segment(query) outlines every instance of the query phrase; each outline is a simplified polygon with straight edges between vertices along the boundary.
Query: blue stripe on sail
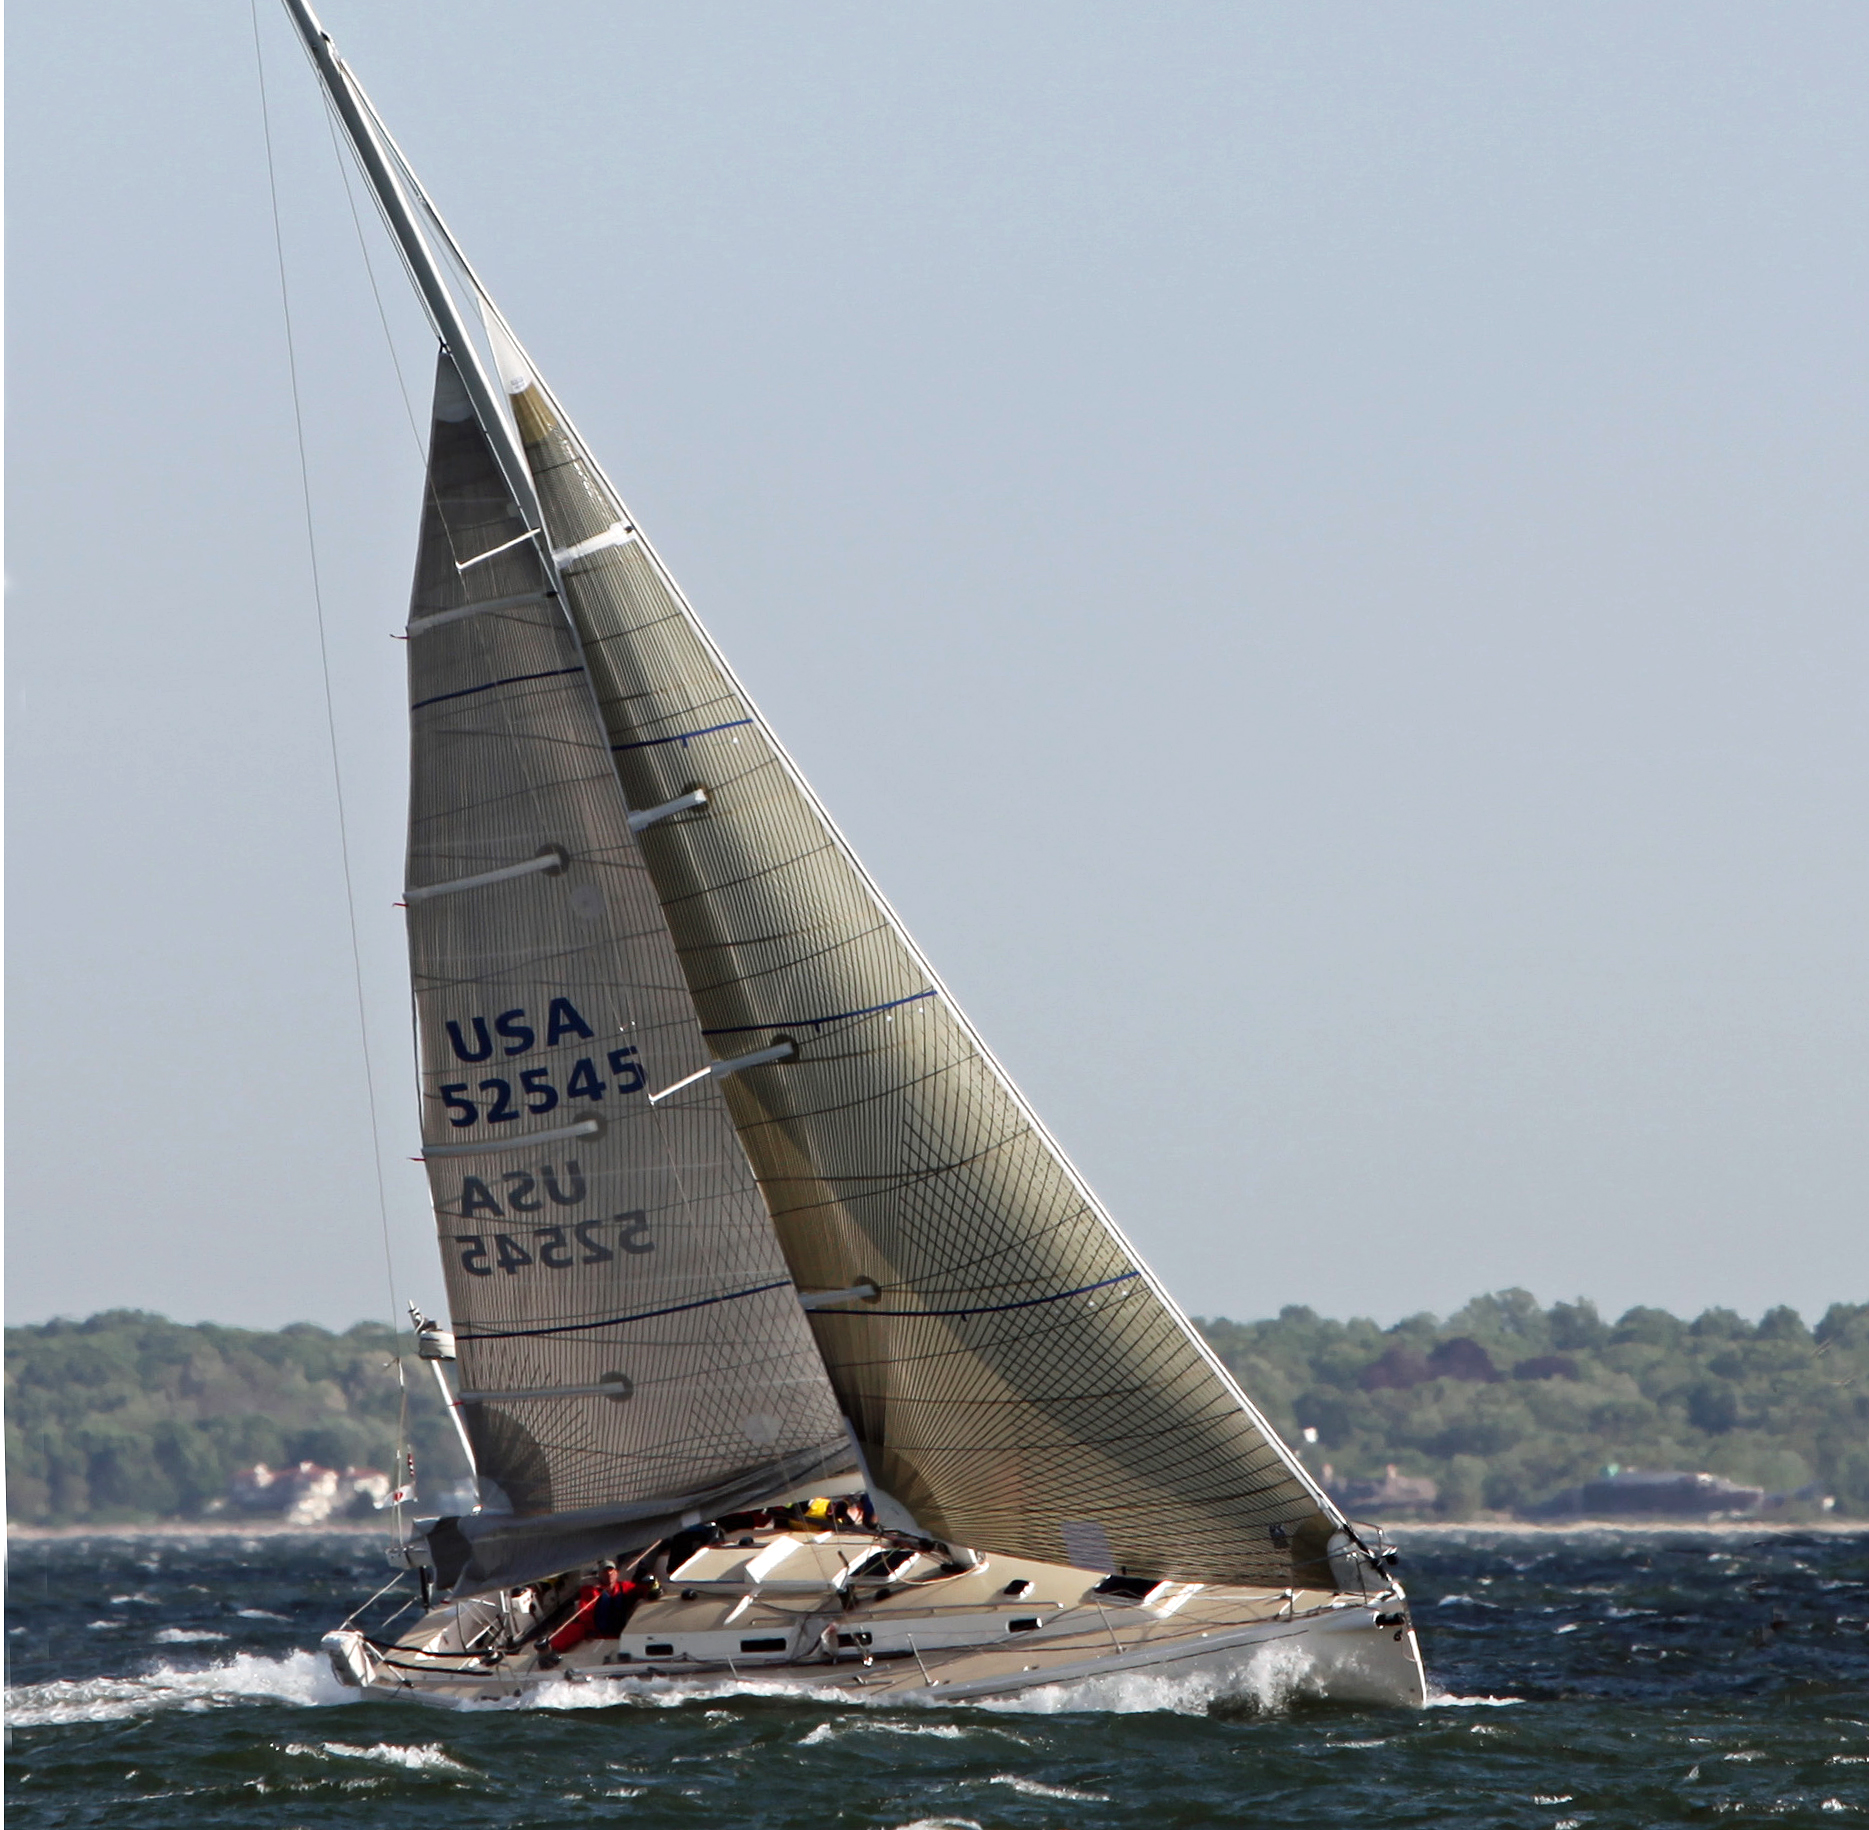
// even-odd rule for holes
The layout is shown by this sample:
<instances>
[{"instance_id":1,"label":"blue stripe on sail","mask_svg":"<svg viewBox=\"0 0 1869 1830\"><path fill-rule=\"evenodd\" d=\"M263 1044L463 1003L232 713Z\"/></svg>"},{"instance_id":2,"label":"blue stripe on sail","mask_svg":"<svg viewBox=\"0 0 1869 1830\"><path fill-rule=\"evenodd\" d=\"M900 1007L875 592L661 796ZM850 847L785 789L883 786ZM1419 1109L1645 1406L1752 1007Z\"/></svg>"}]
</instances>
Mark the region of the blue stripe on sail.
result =
<instances>
[{"instance_id":1,"label":"blue stripe on sail","mask_svg":"<svg viewBox=\"0 0 1869 1830\"><path fill-rule=\"evenodd\" d=\"M933 1309L880 1309L853 1301L853 1307L810 1311L814 1316L867 1318L874 1316L912 1317L957 1316L966 1317L1004 1312L1052 1303L1135 1279L1141 1275L1137 1270L1092 1284L1054 1294L995 1305L974 1305L957 1308Z\"/></svg>"},{"instance_id":2,"label":"blue stripe on sail","mask_svg":"<svg viewBox=\"0 0 1869 1830\"><path fill-rule=\"evenodd\" d=\"M749 717L709 727L663 737L612 745L612 749L619 752L679 742L685 746L690 739L723 731L752 725L754 721Z\"/></svg>"},{"instance_id":3,"label":"blue stripe on sail","mask_svg":"<svg viewBox=\"0 0 1869 1830\"><path fill-rule=\"evenodd\" d=\"M697 1309L741 1299L772 1290L792 1287L791 1279L782 1279L763 1285L704 1299L595 1321L516 1330L475 1332L455 1330L457 1340L492 1340L557 1335L609 1327Z\"/></svg>"},{"instance_id":4,"label":"blue stripe on sail","mask_svg":"<svg viewBox=\"0 0 1869 1830\"><path fill-rule=\"evenodd\" d=\"M499 679L469 688L432 696L410 706L412 711L443 702L477 694L504 686L582 673L586 670L581 664L566 668Z\"/></svg>"},{"instance_id":5,"label":"blue stripe on sail","mask_svg":"<svg viewBox=\"0 0 1869 1830\"><path fill-rule=\"evenodd\" d=\"M702 1034L712 1036L787 1028L808 1027L818 1029L831 1024L885 1011L937 995L935 990L929 989L888 1003L821 1017L797 1019L780 1019L766 1023L703 1029Z\"/></svg>"}]
</instances>

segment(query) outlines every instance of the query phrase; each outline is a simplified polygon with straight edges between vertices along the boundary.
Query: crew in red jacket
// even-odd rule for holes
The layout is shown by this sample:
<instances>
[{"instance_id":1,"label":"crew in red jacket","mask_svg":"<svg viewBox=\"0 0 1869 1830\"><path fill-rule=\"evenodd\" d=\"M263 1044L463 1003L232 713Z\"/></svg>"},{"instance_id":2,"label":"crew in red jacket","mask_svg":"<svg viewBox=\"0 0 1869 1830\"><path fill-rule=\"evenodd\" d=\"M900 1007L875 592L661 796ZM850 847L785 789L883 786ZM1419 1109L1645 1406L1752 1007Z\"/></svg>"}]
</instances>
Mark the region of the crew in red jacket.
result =
<instances>
[{"instance_id":1,"label":"crew in red jacket","mask_svg":"<svg viewBox=\"0 0 1869 1830\"><path fill-rule=\"evenodd\" d=\"M622 1578L616 1561L607 1559L601 1566L598 1580L580 1585L576 1607L567 1621L549 1639L552 1651L562 1653L587 1638L615 1638L620 1634L639 1600L648 1593L649 1584Z\"/></svg>"}]
</instances>

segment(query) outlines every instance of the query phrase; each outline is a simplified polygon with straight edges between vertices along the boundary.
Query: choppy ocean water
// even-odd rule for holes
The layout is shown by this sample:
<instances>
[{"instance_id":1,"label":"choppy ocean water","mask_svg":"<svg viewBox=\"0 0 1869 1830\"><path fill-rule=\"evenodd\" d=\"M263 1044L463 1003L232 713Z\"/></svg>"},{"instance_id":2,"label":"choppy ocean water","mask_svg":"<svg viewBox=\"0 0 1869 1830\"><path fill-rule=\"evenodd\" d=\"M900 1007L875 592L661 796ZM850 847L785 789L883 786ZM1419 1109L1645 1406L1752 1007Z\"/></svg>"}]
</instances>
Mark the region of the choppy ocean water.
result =
<instances>
[{"instance_id":1,"label":"choppy ocean water","mask_svg":"<svg viewBox=\"0 0 1869 1830\"><path fill-rule=\"evenodd\" d=\"M692 1700L658 1690L592 1708L486 1707L462 1714L399 1702L361 1703L331 1679L316 1640L383 1579L378 1542L357 1536L93 1538L14 1542L7 1595L7 1803L16 1826L321 1826L387 1821L422 1826L743 1826L750 1830L1003 1830L1078 1827L1459 1825L1568 1830L1764 1819L1787 1825L1869 1823L1869 1536L1664 1532L1554 1536L1452 1531L1404 1537L1405 1566L1437 1703L1423 1712L1352 1710L1317 1702L1290 1664L1249 1663L1220 1685L1132 1678L991 1707L878 1707L779 1699L746 1687Z\"/></svg>"}]
</instances>

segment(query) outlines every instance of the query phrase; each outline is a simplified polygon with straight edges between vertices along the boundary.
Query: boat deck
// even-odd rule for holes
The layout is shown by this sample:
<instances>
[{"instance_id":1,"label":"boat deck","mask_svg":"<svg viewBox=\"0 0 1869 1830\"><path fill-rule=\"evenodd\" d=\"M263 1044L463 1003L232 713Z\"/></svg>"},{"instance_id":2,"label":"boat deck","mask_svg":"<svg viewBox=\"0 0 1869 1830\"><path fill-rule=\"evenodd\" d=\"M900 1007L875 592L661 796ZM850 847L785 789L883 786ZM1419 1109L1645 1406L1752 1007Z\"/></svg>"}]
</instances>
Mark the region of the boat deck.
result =
<instances>
[{"instance_id":1,"label":"boat deck","mask_svg":"<svg viewBox=\"0 0 1869 1830\"><path fill-rule=\"evenodd\" d=\"M982 1696L1120 1670L1188 1665L1290 1638L1314 1654L1324 1643L1369 1665L1418 1664L1399 1591L1390 1587L1364 1595L1126 1581L1065 1567L997 1556L960 1569L923 1549L861 1534L765 1531L698 1551L665 1578L662 1597L642 1603L616 1638L587 1638L558 1655L546 1650L544 1626L508 1604L483 1600L437 1608L383 1652L373 1684L482 1700L519 1695L545 1684L642 1680L751 1679L871 1697L914 1692ZM1392 1671L1375 1686L1389 1693L1408 1686Z\"/></svg>"}]
</instances>

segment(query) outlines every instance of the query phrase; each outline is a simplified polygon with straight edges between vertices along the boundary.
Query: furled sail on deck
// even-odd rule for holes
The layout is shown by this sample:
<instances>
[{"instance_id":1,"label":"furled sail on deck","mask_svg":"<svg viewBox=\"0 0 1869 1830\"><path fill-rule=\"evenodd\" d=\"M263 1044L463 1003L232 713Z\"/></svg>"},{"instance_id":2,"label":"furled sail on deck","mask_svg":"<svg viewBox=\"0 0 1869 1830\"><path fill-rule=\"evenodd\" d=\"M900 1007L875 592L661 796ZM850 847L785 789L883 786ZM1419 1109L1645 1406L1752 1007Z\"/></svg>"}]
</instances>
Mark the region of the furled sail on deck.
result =
<instances>
[{"instance_id":1,"label":"furled sail on deck","mask_svg":"<svg viewBox=\"0 0 1869 1830\"><path fill-rule=\"evenodd\" d=\"M722 1058L792 1039L798 1058L728 1082L728 1101L800 1288L845 1291L869 1280L877 1294L817 1309L812 1326L875 1492L933 1536L986 1550L1159 1577L1330 1586L1327 1543L1341 1521L1118 1232L954 1006L732 676L559 408L490 308L487 320L628 801L643 808L704 788L706 811L644 832L641 843L710 1047Z\"/></svg>"},{"instance_id":2,"label":"furled sail on deck","mask_svg":"<svg viewBox=\"0 0 1869 1830\"><path fill-rule=\"evenodd\" d=\"M775 1495L850 1464L849 1440L744 1152L739 1145L625 805L578 642L447 352L440 360L409 645L413 746L407 903L421 1054L423 1135L458 1350L462 1409L483 1479L483 1511L429 1533L442 1584L459 1592L528 1579ZM705 1077L653 1107L646 1093L700 1072Z\"/></svg>"}]
</instances>

